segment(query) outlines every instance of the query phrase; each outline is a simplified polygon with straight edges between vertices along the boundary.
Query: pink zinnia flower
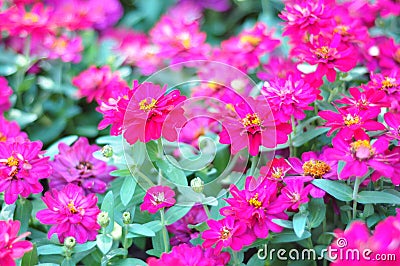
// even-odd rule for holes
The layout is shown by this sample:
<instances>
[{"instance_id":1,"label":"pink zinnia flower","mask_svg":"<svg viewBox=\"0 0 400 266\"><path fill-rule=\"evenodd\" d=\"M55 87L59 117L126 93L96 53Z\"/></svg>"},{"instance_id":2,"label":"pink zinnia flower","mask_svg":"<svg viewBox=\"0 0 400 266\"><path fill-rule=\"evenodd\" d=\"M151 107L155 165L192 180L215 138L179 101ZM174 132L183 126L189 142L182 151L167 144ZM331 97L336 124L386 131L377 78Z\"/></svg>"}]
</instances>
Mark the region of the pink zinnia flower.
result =
<instances>
[{"instance_id":1,"label":"pink zinnia flower","mask_svg":"<svg viewBox=\"0 0 400 266\"><path fill-rule=\"evenodd\" d=\"M58 144L59 154L55 155L54 162L51 163L53 171L50 181L50 187L55 188L60 190L70 182L83 188L86 194L91 193L97 193L101 194L105 192L108 184L112 181L114 177L110 176L110 172L116 169L114 166L108 166L106 162L94 158L93 153L101 149L98 145L89 145L87 138L80 137L71 147L64 143Z\"/></svg>"},{"instance_id":2,"label":"pink zinnia flower","mask_svg":"<svg viewBox=\"0 0 400 266\"><path fill-rule=\"evenodd\" d=\"M6 78L0 76L0 114L1 114L6 111L11 107L10 96L13 94L13 90L8 86L8 82Z\"/></svg>"},{"instance_id":3,"label":"pink zinnia flower","mask_svg":"<svg viewBox=\"0 0 400 266\"><path fill-rule=\"evenodd\" d=\"M245 98L245 101L235 107L238 118L226 117L223 122L224 127L219 135L221 144L231 144L231 152L234 154L247 147L250 155L255 156L258 154L260 145L272 149L276 144L285 143L290 132L291 128L289 124L278 123L275 122L271 111L266 108L266 103L262 98L254 99L249 97L250 98Z\"/></svg>"},{"instance_id":4,"label":"pink zinnia flower","mask_svg":"<svg viewBox=\"0 0 400 266\"><path fill-rule=\"evenodd\" d=\"M176 125L183 125L186 120L184 116L184 111L180 103L184 101L186 97L181 95L179 90L173 90L166 94L165 94L167 87L166 85L162 87L149 82L145 82L135 88L125 115L124 121L124 125L126 129L124 133L124 137L131 145L138 141L145 142L158 139L162 136L169 141L175 141L177 138L177 132Z\"/></svg>"},{"instance_id":5,"label":"pink zinnia flower","mask_svg":"<svg viewBox=\"0 0 400 266\"><path fill-rule=\"evenodd\" d=\"M97 198L95 194L90 194L85 196L82 188L73 184L69 184L60 191L53 189L45 193L44 197L42 199L48 208L40 211L37 213L36 218L42 223L52 225L48 233L49 240L53 234L56 233L61 244L67 236L71 236L75 238L78 243L84 243L89 240L91 241L96 239L97 232L100 228L100 226L97 222L97 215L101 212L97 205Z\"/></svg>"},{"instance_id":6,"label":"pink zinnia flower","mask_svg":"<svg viewBox=\"0 0 400 266\"><path fill-rule=\"evenodd\" d=\"M17 141L22 141L26 139L27 139L27 135L25 132L21 132L19 125L14 121L9 121L5 119L1 114L0 116L0 142L7 142L11 143Z\"/></svg>"},{"instance_id":7,"label":"pink zinnia flower","mask_svg":"<svg viewBox=\"0 0 400 266\"><path fill-rule=\"evenodd\" d=\"M232 250L237 251L241 250L244 246L249 245L255 241L255 237L248 229L245 223L239 220L235 220L235 217L229 216L220 221L213 220L208 220L207 223L210 228L202 233L202 237L205 241L203 243L203 247L208 248L216 244L215 247L214 254L219 254L224 247L230 247Z\"/></svg>"},{"instance_id":8,"label":"pink zinnia flower","mask_svg":"<svg viewBox=\"0 0 400 266\"><path fill-rule=\"evenodd\" d=\"M374 108L369 109L365 110L361 110L354 108L346 109L348 108L337 108L339 113L334 112L330 110L319 111L318 115L327 121L325 124L326 127L331 127L327 134L329 136L338 129L340 131L337 133L342 135L346 138L351 138L355 131L361 129L372 131L384 130L386 126L374 120L380 113L380 109Z\"/></svg>"},{"instance_id":9,"label":"pink zinnia flower","mask_svg":"<svg viewBox=\"0 0 400 266\"><path fill-rule=\"evenodd\" d=\"M203 249L199 246L191 246L187 244L182 244L172 248L171 252L167 253L163 253L159 259L151 257L147 260L148 266L164 266L168 265L181 266L226 266L230 259L230 254L227 252L223 252L218 255L214 255L213 248Z\"/></svg>"},{"instance_id":10,"label":"pink zinnia flower","mask_svg":"<svg viewBox=\"0 0 400 266\"><path fill-rule=\"evenodd\" d=\"M264 83L261 93L269 103L274 113L274 117L278 120L283 123L287 122L293 117L300 120L305 118L304 110L313 110L313 107L308 105L315 101L317 97L314 89L302 79L296 78L290 76L286 79L276 79L270 82L266 81Z\"/></svg>"},{"instance_id":11,"label":"pink zinnia flower","mask_svg":"<svg viewBox=\"0 0 400 266\"><path fill-rule=\"evenodd\" d=\"M292 178L288 178L284 179L285 186L281 189L280 194L277 200L281 205L285 206L288 210L297 211L300 205L308 202L309 200L308 196L310 191L313 187L310 184L305 187L304 180L294 177Z\"/></svg>"},{"instance_id":12,"label":"pink zinnia flower","mask_svg":"<svg viewBox=\"0 0 400 266\"><path fill-rule=\"evenodd\" d=\"M266 64L262 65L263 71L261 71L257 72L257 77L262 80L267 80L265 81L276 79L274 78L287 79L290 75L296 77L297 77L301 76L301 72L297 69L297 63L293 62L291 59L282 57L283 56L275 56L273 54Z\"/></svg>"},{"instance_id":13,"label":"pink zinnia flower","mask_svg":"<svg viewBox=\"0 0 400 266\"><path fill-rule=\"evenodd\" d=\"M312 65L317 65L317 70L311 74L322 83L322 78L325 74L329 82L334 82L336 78L336 68L346 73L356 66L358 58L353 47L345 44L341 41L341 37L339 34L335 34L331 39L324 36L320 35L311 38L308 43L299 45L292 51L293 55L297 56L301 59Z\"/></svg>"},{"instance_id":14,"label":"pink zinnia flower","mask_svg":"<svg viewBox=\"0 0 400 266\"><path fill-rule=\"evenodd\" d=\"M173 206L175 204L176 200L174 199L175 193L170 187L166 186L154 186L147 190L146 194L144 197L143 203L140 206L141 211L145 211L146 210L150 213L154 214L155 213L160 209Z\"/></svg>"},{"instance_id":15,"label":"pink zinnia flower","mask_svg":"<svg viewBox=\"0 0 400 266\"><path fill-rule=\"evenodd\" d=\"M234 185L231 186L230 191L232 195L232 198L227 198L226 200L230 206L224 207L219 211L222 215L238 219L242 222L246 223L247 227L259 238L267 238L269 231L276 232L281 232L283 228L271 221L274 219L287 219L288 217L284 212L288 206L278 201L277 197L280 184L275 181L261 178L257 179L251 176L246 178L245 190L240 190Z\"/></svg>"},{"instance_id":16,"label":"pink zinnia flower","mask_svg":"<svg viewBox=\"0 0 400 266\"><path fill-rule=\"evenodd\" d=\"M319 33L321 29L326 27L331 23L332 15L332 10L327 1L321 0L314 0L312 1L286 1L285 8L281 13L279 17L285 21L284 35L290 35L296 38L301 38L307 34L313 34L315 35Z\"/></svg>"},{"instance_id":17,"label":"pink zinnia flower","mask_svg":"<svg viewBox=\"0 0 400 266\"><path fill-rule=\"evenodd\" d=\"M109 98L113 98L116 92L128 86L124 80L119 76L118 72L112 73L110 66L104 66L100 68L94 67L96 66L91 66L86 70L82 72L77 76L72 79L72 84L79 88L78 95L80 97L86 97L87 102L92 102L94 98L98 103L104 101L108 101Z\"/></svg>"},{"instance_id":18,"label":"pink zinnia flower","mask_svg":"<svg viewBox=\"0 0 400 266\"><path fill-rule=\"evenodd\" d=\"M29 196L32 193L36 194L42 192L43 188L39 181L39 179L47 178L51 173L51 169L48 161L49 157L43 157L44 151L41 151L42 143L38 141L32 142L27 140L24 142L15 142L11 143L5 142L0 142L0 191L5 192L4 199L7 204L12 204L17 200L19 195L25 198Z\"/></svg>"},{"instance_id":19,"label":"pink zinnia flower","mask_svg":"<svg viewBox=\"0 0 400 266\"><path fill-rule=\"evenodd\" d=\"M262 166L260 170L260 174L262 177L269 178L269 179L282 181L283 179L291 168L291 167L287 161L283 158L273 158L272 160L268 162L265 166Z\"/></svg>"},{"instance_id":20,"label":"pink zinnia flower","mask_svg":"<svg viewBox=\"0 0 400 266\"><path fill-rule=\"evenodd\" d=\"M386 134L390 137L395 139L400 140L400 114L396 113L385 113L384 115L384 119L386 123L387 123L389 127L389 132Z\"/></svg>"},{"instance_id":21,"label":"pink zinnia flower","mask_svg":"<svg viewBox=\"0 0 400 266\"><path fill-rule=\"evenodd\" d=\"M30 235L30 232L26 232L18 236L18 232L20 229L20 221L11 221L13 220L5 221L1 220L0 223L0 265L5 266L16 266L16 260L23 257L24 253L30 252L33 248L32 243L26 240L22 240L26 237Z\"/></svg>"},{"instance_id":22,"label":"pink zinnia flower","mask_svg":"<svg viewBox=\"0 0 400 266\"><path fill-rule=\"evenodd\" d=\"M387 74L396 69L399 73L400 71L400 44L395 43L394 39L390 38L381 43L380 42L379 49L380 52L379 57L379 65L381 69L383 74Z\"/></svg>"},{"instance_id":23,"label":"pink zinnia flower","mask_svg":"<svg viewBox=\"0 0 400 266\"><path fill-rule=\"evenodd\" d=\"M394 0L378 0L376 4L377 8L379 11L382 17L387 17L391 15L396 16L396 17L400 15L400 6L398 2Z\"/></svg>"},{"instance_id":24,"label":"pink zinnia flower","mask_svg":"<svg viewBox=\"0 0 400 266\"><path fill-rule=\"evenodd\" d=\"M202 205L197 205L192 207L190 211L182 218L171 225L167 226L168 231L175 235L170 238L170 243L175 246L184 243L190 243L189 241L194 238L198 236L199 232L194 229L189 228L188 225L196 225L201 223L207 220L207 215Z\"/></svg>"},{"instance_id":25,"label":"pink zinnia flower","mask_svg":"<svg viewBox=\"0 0 400 266\"><path fill-rule=\"evenodd\" d=\"M368 173L368 166L376 170L384 172L388 178L393 175L394 170L392 166L386 163L388 159L383 155L388 149L389 143L385 137L381 137L372 143L368 135L362 131L359 130L354 133L354 140L345 140L342 136L337 136L332 140L333 148L327 149L327 158L331 160L341 160L347 162L340 174L340 179L346 179L350 177L361 177Z\"/></svg>"},{"instance_id":26,"label":"pink zinnia flower","mask_svg":"<svg viewBox=\"0 0 400 266\"><path fill-rule=\"evenodd\" d=\"M65 35L57 37L51 35L45 38L43 43L46 48L48 55L47 55L49 59L56 59L60 58L64 62L80 63L82 57L81 53L83 50L82 40L79 36L72 38L70 38Z\"/></svg>"},{"instance_id":27,"label":"pink zinnia flower","mask_svg":"<svg viewBox=\"0 0 400 266\"><path fill-rule=\"evenodd\" d=\"M362 87L366 89L360 92L359 88L355 87L349 88L349 92L352 97L343 97L335 102L338 103L348 105L343 107L343 109L348 109L356 107L359 110L371 110L375 109L379 113L382 107L388 107L388 104L384 101L385 95L384 91L379 91L371 89L366 86Z\"/></svg>"}]
</instances>

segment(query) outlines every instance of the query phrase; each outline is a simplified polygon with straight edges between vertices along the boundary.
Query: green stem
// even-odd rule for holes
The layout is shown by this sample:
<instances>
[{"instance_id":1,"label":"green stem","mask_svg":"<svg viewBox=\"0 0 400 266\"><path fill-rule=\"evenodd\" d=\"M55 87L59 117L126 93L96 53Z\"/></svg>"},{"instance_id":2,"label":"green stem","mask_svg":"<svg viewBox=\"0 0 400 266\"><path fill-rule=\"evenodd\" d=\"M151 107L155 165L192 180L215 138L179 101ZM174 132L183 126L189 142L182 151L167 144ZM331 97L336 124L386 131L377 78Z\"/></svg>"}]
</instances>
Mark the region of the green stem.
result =
<instances>
[{"instance_id":1,"label":"green stem","mask_svg":"<svg viewBox=\"0 0 400 266\"><path fill-rule=\"evenodd\" d=\"M314 249L314 248L311 237L309 237L308 240L309 247L310 249ZM317 266L317 262L314 260L313 262L312 260L312 265Z\"/></svg>"},{"instance_id":2,"label":"green stem","mask_svg":"<svg viewBox=\"0 0 400 266\"><path fill-rule=\"evenodd\" d=\"M353 216L352 214L353 220L356 219L357 209L357 198L359 187L361 183L361 178L356 178L355 181L353 192Z\"/></svg>"},{"instance_id":3,"label":"green stem","mask_svg":"<svg viewBox=\"0 0 400 266\"><path fill-rule=\"evenodd\" d=\"M237 266L241 265L240 264L238 260L237 254L233 249L232 252L234 261L234 265Z\"/></svg>"},{"instance_id":4,"label":"green stem","mask_svg":"<svg viewBox=\"0 0 400 266\"><path fill-rule=\"evenodd\" d=\"M162 230L162 234L164 246L164 251L167 252L169 251L168 236L167 230L165 224L165 220L164 209L161 209L160 212L161 220Z\"/></svg>"},{"instance_id":5,"label":"green stem","mask_svg":"<svg viewBox=\"0 0 400 266\"><path fill-rule=\"evenodd\" d=\"M125 231L123 233L124 237L123 244L123 248L128 251L128 241L127 237L128 231L128 225L124 224L123 230ZM128 252L122 257L127 258Z\"/></svg>"},{"instance_id":6,"label":"green stem","mask_svg":"<svg viewBox=\"0 0 400 266\"><path fill-rule=\"evenodd\" d=\"M158 154L158 158L160 158L160 160L164 160L164 156L162 142L161 138L160 137L157 141ZM162 181L162 171L161 169L157 170L159 171L157 183L159 185L161 185Z\"/></svg>"},{"instance_id":7,"label":"green stem","mask_svg":"<svg viewBox=\"0 0 400 266\"><path fill-rule=\"evenodd\" d=\"M203 204L203 207L208 218L212 217L211 216L210 212L206 204Z\"/></svg>"},{"instance_id":8,"label":"green stem","mask_svg":"<svg viewBox=\"0 0 400 266\"><path fill-rule=\"evenodd\" d=\"M251 161L251 166L249 174L251 176L253 176L257 165L259 160L259 155L255 155L257 156L252 156Z\"/></svg>"},{"instance_id":9,"label":"green stem","mask_svg":"<svg viewBox=\"0 0 400 266\"><path fill-rule=\"evenodd\" d=\"M291 157L295 157L297 152L296 153L296 148L293 144L293 138L295 137L296 133L296 128L295 119L293 115L291 117L292 132L293 133L289 134L289 145L290 155Z\"/></svg>"}]
</instances>

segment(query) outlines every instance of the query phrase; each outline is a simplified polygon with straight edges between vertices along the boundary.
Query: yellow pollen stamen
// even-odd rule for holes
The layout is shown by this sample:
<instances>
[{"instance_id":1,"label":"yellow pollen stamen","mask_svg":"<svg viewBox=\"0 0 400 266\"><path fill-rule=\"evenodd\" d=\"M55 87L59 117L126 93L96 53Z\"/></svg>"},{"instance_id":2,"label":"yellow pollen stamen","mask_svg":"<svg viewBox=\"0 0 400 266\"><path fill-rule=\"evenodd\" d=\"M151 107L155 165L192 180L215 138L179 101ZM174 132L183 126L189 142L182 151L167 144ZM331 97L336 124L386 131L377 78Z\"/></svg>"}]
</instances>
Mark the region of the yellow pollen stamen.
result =
<instances>
[{"instance_id":1,"label":"yellow pollen stamen","mask_svg":"<svg viewBox=\"0 0 400 266\"><path fill-rule=\"evenodd\" d=\"M67 42L63 39L57 39L57 41L56 39L52 45L52 48L61 49L65 49L67 46Z\"/></svg>"},{"instance_id":2,"label":"yellow pollen stamen","mask_svg":"<svg viewBox=\"0 0 400 266\"><path fill-rule=\"evenodd\" d=\"M280 179L283 175L283 173L282 168L278 168L274 169L274 170L272 174L272 178L273 177L277 179Z\"/></svg>"},{"instance_id":3,"label":"yellow pollen stamen","mask_svg":"<svg viewBox=\"0 0 400 266\"><path fill-rule=\"evenodd\" d=\"M261 41L261 39L257 37L249 35L244 35L240 38L240 42L244 44L248 43L249 44L253 46L257 46Z\"/></svg>"},{"instance_id":4,"label":"yellow pollen stamen","mask_svg":"<svg viewBox=\"0 0 400 266\"><path fill-rule=\"evenodd\" d=\"M375 150L371 145L370 141L368 140L358 140L351 143L351 151L355 156L356 157L361 160L367 159L374 155L375 151Z\"/></svg>"},{"instance_id":5,"label":"yellow pollen stamen","mask_svg":"<svg viewBox=\"0 0 400 266\"><path fill-rule=\"evenodd\" d=\"M207 84L209 88L215 91L221 88L221 84L220 86L218 83L211 81L209 82L207 83L209 84Z\"/></svg>"},{"instance_id":6,"label":"yellow pollen stamen","mask_svg":"<svg viewBox=\"0 0 400 266\"><path fill-rule=\"evenodd\" d=\"M0 132L0 142L4 142L8 139L7 138L4 134Z\"/></svg>"},{"instance_id":7,"label":"yellow pollen stamen","mask_svg":"<svg viewBox=\"0 0 400 266\"><path fill-rule=\"evenodd\" d=\"M159 192L161 193L152 194L153 199L152 200L153 205L158 205L164 202L165 200L165 196L163 192Z\"/></svg>"},{"instance_id":8,"label":"yellow pollen stamen","mask_svg":"<svg viewBox=\"0 0 400 266\"><path fill-rule=\"evenodd\" d=\"M331 170L331 168L328 164L323 161L319 160L315 160L311 159L303 164L302 168L304 173L304 175L308 175L313 177L316 178L322 178L324 174L325 174Z\"/></svg>"},{"instance_id":9,"label":"yellow pollen stamen","mask_svg":"<svg viewBox=\"0 0 400 266\"><path fill-rule=\"evenodd\" d=\"M75 206L73 201L70 201L67 206L70 212L70 213L74 214L78 213L78 211Z\"/></svg>"},{"instance_id":10,"label":"yellow pollen stamen","mask_svg":"<svg viewBox=\"0 0 400 266\"><path fill-rule=\"evenodd\" d=\"M258 200L258 193L256 193L252 198L248 200L248 202L250 205L255 207L256 208L260 208L262 206L262 202Z\"/></svg>"},{"instance_id":11,"label":"yellow pollen stamen","mask_svg":"<svg viewBox=\"0 0 400 266\"><path fill-rule=\"evenodd\" d=\"M345 25L341 25L337 26L334 30L334 33L338 33L342 35L347 35L348 33L349 27Z\"/></svg>"},{"instance_id":12,"label":"yellow pollen stamen","mask_svg":"<svg viewBox=\"0 0 400 266\"><path fill-rule=\"evenodd\" d=\"M328 59L328 56L330 49L328 46L324 46L317 48L314 52L314 53L317 57L319 59Z\"/></svg>"},{"instance_id":13,"label":"yellow pollen stamen","mask_svg":"<svg viewBox=\"0 0 400 266\"><path fill-rule=\"evenodd\" d=\"M229 110L233 112L235 112L235 108L234 108L233 104L229 103L228 104L227 103L225 107L228 111Z\"/></svg>"},{"instance_id":14,"label":"yellow pollen stamen","mask_svg":"<svg viewBox=\"0 0 400 266\"><path fill-rule=\"evenodd\" d=\"M361 120L361 118L357 115L354 116L350 114L347 114L347 116L344 116L343 119L344 123L346 126L350 126L355 124L359 124Z\"/></svg>"},{"instance_id":15,"label":"yellow pollen stamen","mask_svg":"<svg viewBox=\"0 0 400 266\"><path fill-rule=\"evenodd\" d=\"M254 114L247 114L245 118L242 119L242 123L245 127L252 126L261 126L262 122L259 117L257 113L252 113Z\"/></svg>"},{"instance_id":16,"label":"yellow pollen stamen","mask_svg":"<svg viewBox=\"0 0 400 266\"><path fill-rule=\"evenodd\" d=\"M153 98L152 98L150 103L147 102L147 98L145 99L143 99L139 104L140 110L142 110L146 112L147 112L156 108L156 106L157 100Z\"/></svg>"},{"instance_id":17,"label":"yellow pollen stamen","mask_svg":"<svg viewBox=\"0 0 400 266\"><path fill-rule=\"evenodd\" d=\"M36 14L28 12L26 12L23 17L23 21L24 20L31 23L35 23L39 21L39 16Z\"/></svg>"},{"instance_id":18,"label":"yellow pollen stamen","mask_svg":"<svg viewBox=\"0 0 400 266\"><path fill-rule=\"evenodd\" d=\"M221 229L220 234L221 234L220 238L223 240L228 240L226 239L230 238L231 234L231 230L230 230L226 227L225 226Z\"/></svg>"},{"instance_id":19,"label":"yellow pollen stamen","mask_svg":"<svg viewBox=\"0 0 400 266\"><path fill-rule=\"evenodd\" d=\"M395 87L395 84L396 80L394 78L386 77L385 78L381 83L382 85L382 89L387 89Z\"/></svg>"},{"instance_id":20,"label":"yellow pollen stamen","mask_svg":"<svg viewBox=\"0 0 400 266\"><path fill-rule=\"evenodd\" d=\"M10 156L7 160L6 165L10 167L17 166L19 165L19 163L18 159L13 156Z\"/></svg>"}]
</instances>

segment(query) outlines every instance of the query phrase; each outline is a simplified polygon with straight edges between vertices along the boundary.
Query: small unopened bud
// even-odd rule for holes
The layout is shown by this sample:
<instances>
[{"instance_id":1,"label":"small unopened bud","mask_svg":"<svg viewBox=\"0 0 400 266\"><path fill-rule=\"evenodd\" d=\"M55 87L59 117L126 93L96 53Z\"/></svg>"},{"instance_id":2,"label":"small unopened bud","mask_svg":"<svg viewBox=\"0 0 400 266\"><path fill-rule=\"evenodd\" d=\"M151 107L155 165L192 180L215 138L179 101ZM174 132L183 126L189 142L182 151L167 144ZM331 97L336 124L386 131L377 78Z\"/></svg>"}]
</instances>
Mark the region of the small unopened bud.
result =
<instances>
[{"instance_id":1,"label":"small unopened bud","mask_svg":"<svg viewBox=\"0 0 400 266\"><path fill-rule=\"evenodd\" d=\"M76 241L74 237L70 236L68 237L66 237L64 241L64 246L69 249L71 249L75 247L76 243Z\"/></svg>"},{"instance_id":2,"label":"small unopened bud","mask_svg":"<svg viewBox=\"0 0 400 266\"><path fill-rule=\"evenodd\" d=\"M195 192L200 193L203 191L204 187L204 181L200 179L202 178L197 177L193 179L192 179L190 183L191 187Z\"/></svg>"},{"instance_id":3,"label":"small unopened bud","mask_svg":"<svg viewBox=\"0 0 400 266\"><path fill-rule=\"evenodd\" d=\"M103 227L107 227L110 221L110 219L108 215L108 212L101 212L97 217L97 221L100 226Z\"/></svg>"},{"instance_id":4,"label":"small unopened bud","mask_svg":"<svg viewBox=\"0 0 400 266\"><path fill-rule=\"evenodd\" d=\"M122 219L124 224L130 224L131 220L131 216L130 212L124 212L122 215Z\"/></svg>"},{"instance_id":5,"label":"small unopened bud","mask_svg":"<svg viewBox=\"0 0 400 266\"><path fill-rule=\"evenodd\" d=\"M104 157L109 158L113 156L113 150L112 146L108 145L106 145L102 147L101 152Z\"/></svg>"}]
</instances>

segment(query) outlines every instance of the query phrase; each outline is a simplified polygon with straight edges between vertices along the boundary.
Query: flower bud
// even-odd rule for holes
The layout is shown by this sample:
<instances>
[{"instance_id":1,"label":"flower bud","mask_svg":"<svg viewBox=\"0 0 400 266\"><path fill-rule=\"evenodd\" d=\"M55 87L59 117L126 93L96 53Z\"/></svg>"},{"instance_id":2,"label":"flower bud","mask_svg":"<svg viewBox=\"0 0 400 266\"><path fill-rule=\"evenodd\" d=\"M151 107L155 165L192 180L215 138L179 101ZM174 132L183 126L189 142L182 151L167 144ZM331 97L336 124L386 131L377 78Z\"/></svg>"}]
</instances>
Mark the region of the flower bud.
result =
<instances>
[{"instance_id":1,"label":"flower bud","mask_svg":"<svg viewBox=\"0 0 400 266\"><path fill-rule=\"evenodd\" d=\"M113 150L112 146L108 145L106 145L102 147L101 152L104 157L109 158L113 156Z\"/></svg>"},{"instance_id":2,"label":"flower bud","mask_svg":"<svg viewBox=\"0 0 400 266\"><path fill-rule=\"evenodd\" d=\"M192 179L190 183L191 187L193 190L194 191L198 193L202 193L202 192L204 188L204 181L201 180L201 178L197 177L193 179Z\"/></svg>"},{"instance_id":3,"label":"flower bud","mask_svg":"<svg viewBox=\"0 0 400 266\"><path fill-rule=\"evenodd\" d=\"M130 212L124 212L122 215L122 219L124 224L130 224L131 220L131 216Z\"/></svg>"},{"instance_id":4,"label":"flower bud","mask_svg":"<svg viewBox=\"0 0 400 266\"><path fill-rule=\"evenodd\" d=\"M110 221L110 219L108 215L108 212L103 212L105 211L102 212L97 216L97 220L98 224L102 227L107 227Z\"/></svg>"},{"instance_id":5,"label":"flower bud","mask_svg":"<svg viewBox=\"0 0 400 266\"><path fill-rule=\"evenodd\" d=\"M64 241L64 246L69 249L71 249L75 247L76 243L76 241L74 237L70 236L68 237L66 237Z\"/></svg>"}]
</instances>

